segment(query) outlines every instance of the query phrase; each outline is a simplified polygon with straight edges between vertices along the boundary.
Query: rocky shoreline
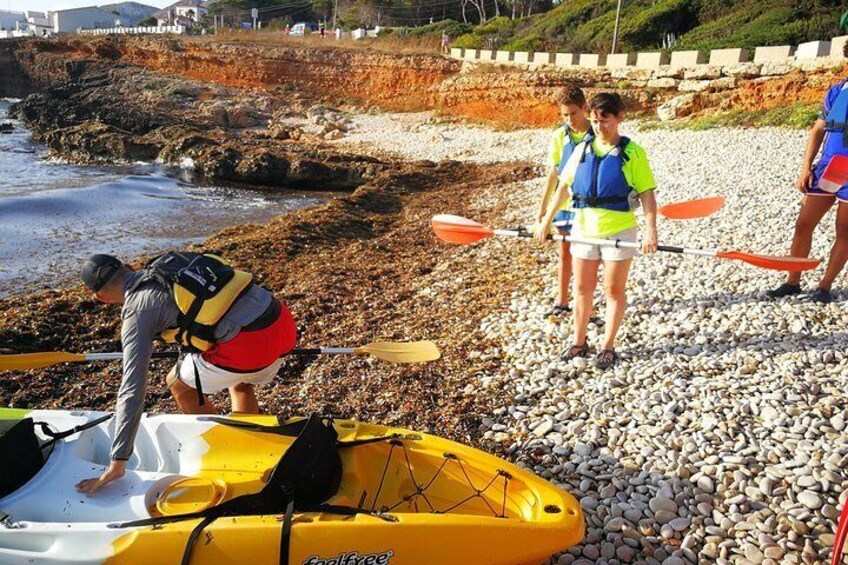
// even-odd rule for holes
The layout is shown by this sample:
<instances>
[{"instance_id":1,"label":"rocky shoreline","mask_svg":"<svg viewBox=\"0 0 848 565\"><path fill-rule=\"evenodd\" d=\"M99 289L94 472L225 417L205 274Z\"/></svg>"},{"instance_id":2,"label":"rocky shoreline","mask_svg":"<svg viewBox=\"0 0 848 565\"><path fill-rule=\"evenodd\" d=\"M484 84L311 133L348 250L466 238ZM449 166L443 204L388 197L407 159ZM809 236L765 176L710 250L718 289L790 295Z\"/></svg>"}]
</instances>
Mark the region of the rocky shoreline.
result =
<instances>
[{"instance_id":1,"label":"rocky shoreline","mask_svg":"<svg viewBox=\"0 0 848 565\"><path fill-rule=\"evenodd\" d=\"M327 141L326 124L305 113L318 99L287 93L248 91L118 67L82 70L88 86L62 91L92 114L79 118L59 93L47 92L22 103L19 111L44 137L55 135L57 151L77 151L80 159L117 156L134 142L171 159L191 158L202 171L280 187L346 179L352 192L323 206L280 217L267 224L231 228L211 238L203 245L251 270L289 303L299 323L302 344L353 345L375 339L434 339L443 348L443 360L423 367L391 366L374 361L341 359L290 362L276 385L260 392L263 409L285 415L317 411L433 432L505 455L568 490L580 500L588 521L585 542L552 561L561 564L823 564L829 561L837 513L848 497L848 436L844 386L848 363L844 349L848 294L840 289L833 305L817 305L802 298L768 301L762 292L780 282L781 275L730 262L665 255L636 259L631 277L629 310L621 335L622 362L608 373L558 359L569 340L570 322L555 323L542 315L552 301L556 253L525 242L495 240L464 248L437 243L428 227L431 215L448 211L504 227L527 223L536 205L548 130L491 131L426 114L353 114L341 140ZM721 129L702 132L640 131L629 123L627 132L646 148L659 184L660 203L724 194L729 202L719 216L694 222L661 222L661 242L784 254L788 245L799 199L792 185L802 154L806 133L779 129ZM78 288L0 301L0 347L4 353L45 350L104 351L117 349L117 310L94 302ZM113 407L120 367L91 364L15 374L0 379L0 400L4 405L104 409ZM225 96L279 99L270 127L237 128L197 108ZM183 107L166 106L146 88L134 97L133 81L158 81L192 90ZM163 382L152 381L147 409L174 411ZM816 235L813 256L826 257L834 220L830 213ZM281 162L320 164L322 177L278 173ZM101 112L93 100L107 100L127 111ZM598 341L600 329L593 326L589 340ZM821 270L804 277L811 285ZM49 107L59 119L43 117Z\"/></svg>"},{"instance_id":2,"label":"rocky shoreline","mask_svg":"<svg viewBox=\"0 0 848 565\"><path fill-rule=\"evenodd\" d=\"M467 389L467 375L494 368L495 360L481 361L471 354L487 342L460 324L445 332L437 298L417 292L419 278L428 275L447 289L459 286L451 269L444 266L434 274L437 258L450 251L438 245L428 228L429 217L445 204L473 214L466 201L486 186L512 182L535 175L533 168L521 163L486 167L460 163L406 162L390 155L371 156L334 148L324 140L327 118L339 119L330 111L312 113L318 131L284 124L285 116L305 115L317 100L294 93L247 91L154 73L131 67L90 61L74 65L74 80L57 83L15 105L15 114L58 154L82 162L155 158L169 162L191 161L196 171L213 179L233 180L270 190L296 188L347 188L351 193L319 207L282 216L267 224L242 226L223 231L202 245L250 270L288 303L298 318L301 344L352 345L378 339L436 339L443 347L446 360L425 367L389 366L357 360L290 361L284 379L260 398L265 410L282 414L298 414L314 410L364 420L400 424L469 442L479 437L478 425L493 397L479 397ZM0 301L0 346L3 352L58 350L115 350L119 348L117 311L96 303L79 288L14 297ZM111 409L121 369L113 365L67 366L3 378L0 382L0 400L4 405ZM472 323L485 315L472 297L504 296L509 285L493 286L500 277L494 265L477 275L485 284L464 291L468 306L448 314ZM152 383L147 409L155 411L176 410L162 382ZM252 118L238 108L267 108ZM211 100L225 111L223 116L205 103Z\"/></svg>"},{"instance_id":3,"label":"rocky shoreline","mask_svg":"<svg viewBox=\"0 0 848 565\"><path fill-rule=\"evenodd\" d=\"M42 60L30 70L46 87L10 107L10 116L24 122L33 132L34 140L43 142L59 156L77 163L154 161L179 165L189 162L197 173L210 179L258 185L271 189L275 187L317 188L321 190L351 190L390 165L373 159L337 153L316 137L299 136L300 131L273 127L273 121L304 112L309 102L296 95L274 92L249 91L151 72L132 65L116 65L94 60L77 61L66 75L53 75L50 60Z\"/></svg>"}]
</instances>

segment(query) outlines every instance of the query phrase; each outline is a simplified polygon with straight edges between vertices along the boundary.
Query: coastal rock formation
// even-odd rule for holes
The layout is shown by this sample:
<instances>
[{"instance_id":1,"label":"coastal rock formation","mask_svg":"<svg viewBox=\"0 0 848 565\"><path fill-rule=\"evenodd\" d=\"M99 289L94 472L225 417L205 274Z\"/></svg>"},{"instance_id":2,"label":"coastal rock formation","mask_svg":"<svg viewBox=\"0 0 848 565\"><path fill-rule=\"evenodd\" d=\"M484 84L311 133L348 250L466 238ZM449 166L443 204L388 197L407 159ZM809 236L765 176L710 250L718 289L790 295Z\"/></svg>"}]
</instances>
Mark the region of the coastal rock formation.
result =
<instances>
[{"instance_id":1,"label":"coastal rock formation","mask_svg":"<svg viewBox=\"0 0 848 565\"><path fill-rule=\"evenodd\" d=\"M343 154L321 144L318 139L293 141L291 135L270 134L265 128L272 113L293 104L284 94L244 90L165 75L127 64L116 65L99 60L76 61L71 73L60 74L57 78L42 74L55 68L57 54L38 53L28 70L45 89L10 107L10 115L21 120L31 128L35 139L44 142L59 155L77 162L124 161L128 162L157 160L177 164L192 163L195 170L208 177L269 187L293 186L326 190L354 188L389 165L375 158Z\"/></svg>"},{"instance_id":2,"label":"coastal rock formation","mask_svg":"<svg viewBox=\"0 0 848 565\"><path fill-rule=\"evenodd\" d=\"M289 102L309 106L319 99L332 104L353 100L394 110L435 110L445 114L497 122L506 126L539 126L553 124L560 118L551 97L565 82L576 82L590 93L600 90L616 90L626 99L630 112L648 115L681 91L702 91L699 113L727 109L759 110L783 106L786 100L816 106L827 87L842 76L843 65L830 59L795 65L762 64L706 65L685 69L664 66L652 72L641 69L604 69L509 66L469 63L428 54L390 53L373 50L308 47L270 41L205 41L198 38L108 37L9 41L0 46L0 69L9 68L19 82L42 87L78 79L94 61L108 62L111 68L140 68L242 89L246 94L253 88L280 95ZM269 110L248 104L240 107L221 104L216 97L206 98L204 112L217 127L258 127L268 119Z\"/></svg>"}]
</instances>

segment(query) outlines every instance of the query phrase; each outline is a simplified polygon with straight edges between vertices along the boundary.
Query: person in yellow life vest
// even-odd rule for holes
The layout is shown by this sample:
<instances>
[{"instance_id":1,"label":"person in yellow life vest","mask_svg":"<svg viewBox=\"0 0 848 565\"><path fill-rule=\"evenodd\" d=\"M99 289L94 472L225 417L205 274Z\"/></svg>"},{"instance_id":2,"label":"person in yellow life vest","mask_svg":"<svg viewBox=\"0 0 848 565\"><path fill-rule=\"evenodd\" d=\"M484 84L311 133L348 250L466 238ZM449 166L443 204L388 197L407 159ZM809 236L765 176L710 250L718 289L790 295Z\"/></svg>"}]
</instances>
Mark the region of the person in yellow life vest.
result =
<instances>
[{"instance_id":1,"label":"person in yellow life vest","mask_svg":"<svg viewBox=\"0 0 848 565\"><path fill-rule=\"evenodd\" d=\"M593 97L589 105L589 113L594 133L583 140L564 167L557 190L536 234L537 241L546 245L551 222L570 192L574 214L572 234L577 237L613 239L635 242L639 234L634 210L638 202L643 206L646 225L641 247L644 253L655 253L657 248L655 181L644 149L619 133L619 124L624 114L624 105L619 95L614 93L599 93ZM571 243L575 281L575 300L573 345L562 354L563 361L588 356L591 351L587 342L588 325L598 278L598 268L603 264L606 302L605 333L602 344L594 364L600 369L610 368L616 361L615 340L624 316L626 304L626 284L635 250L578 243Z\"/></svg>"},{"instance_id":2,"label":"person in yellow life vest","mask_svg":"<svg viewBox=\"0 0 848 565\"><path fill-rule=\"evenodd\" d=\"M236 270L214 255L184 252L169 252L153 260L142 271L134 271L113 256L100 254L91 256L82 266L81 278L99 301L121 305L121 337L123 357L123 376L117 400L115 437L112 444L110 464L98 478L86 479L77 484L77 489L89 495L125 474L144 406L153 341L159 336L180 346L182 355L166 378L166 383L183 413L216 413L205 394L229 389L233 412L260 413L253 385L271 383L279 370L283 356L293 349L296 341L296 325L290 312L272 293L255 283L249 273Z\"/></svg>"},{"instance_id":3,"label":"person in yellow life vest","mask_svg":"<svg viewBox=\"0 0 848 565\"><path fill-rule=\"evenodd\" d=\"M568 84L557 94L556 99L564 124L556 128L551 137L548 155L548 167L545 185L536 218L536 224L541 223L547 211L551 198L555 192L562 171L575 149L592 130L587 116L588 108L584 94L580 88L573 84ZM572 309L569 303L569 290L572 272L572 260L569 243L564 241L559 244L558 285L556 300L552 309L547 313L547 317L555 317L570 313ZM574 214L570 209L570 199L566 198L553 220L560 233L568 235L571 231Z\"/></svg>"}]
</instances>

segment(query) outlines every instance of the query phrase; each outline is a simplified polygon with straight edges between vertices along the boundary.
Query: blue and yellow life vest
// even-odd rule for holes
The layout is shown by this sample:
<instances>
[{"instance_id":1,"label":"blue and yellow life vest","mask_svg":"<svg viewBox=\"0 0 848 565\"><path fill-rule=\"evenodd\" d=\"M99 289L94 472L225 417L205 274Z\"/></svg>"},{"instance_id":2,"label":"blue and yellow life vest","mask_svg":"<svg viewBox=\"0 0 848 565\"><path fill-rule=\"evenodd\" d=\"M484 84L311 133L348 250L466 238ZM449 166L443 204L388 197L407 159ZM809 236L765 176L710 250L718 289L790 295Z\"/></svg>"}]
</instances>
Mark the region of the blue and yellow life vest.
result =
<instances>
[{"instance_id":1,"label":"blue and yellow life vest","mask_svg":"<svg viewBox=\"0 0 848 565\"><path fill-rule=\"evenodd\" d=\"M581 144L582 155L576 171L574 181L572 185L572 207L577 208L599 208L616 211L629 211L631 207L629 198L632 190L623 172L623 167L628 159L624 151L630 140L626 137L621 137L618 143L604 156L598 157L592 148L592 141L595 137L588 134Z\"/></svg>"},{"instance_id":2,"label":"blue and yellow life vest","mask_svg":"<svg viewBox=\"0 0 848 565\"><path fill-rule=\"evenodd\" d=\"M572 140L570 127L567 125L562 125L563 129L565 130L565 134L562 152L557 171L559 175L561 175L568 161L576 148L582 141L576 143ZM590 125L585 137L593 136L594 133Z\"/></svg>"},{"instance_id":3,"label":"blue and yellow life vest","mask_svg":"<svg viewBox=\"0 0 848 565\"><path fill-rule=\"evenodd\" d=\"M828 112L825 121L825 130L827 134L822 153L822 159L828 159L836 155L848 155L848 81L843 83L842 88L837 98Z\"/></svg>"}]
</instances>

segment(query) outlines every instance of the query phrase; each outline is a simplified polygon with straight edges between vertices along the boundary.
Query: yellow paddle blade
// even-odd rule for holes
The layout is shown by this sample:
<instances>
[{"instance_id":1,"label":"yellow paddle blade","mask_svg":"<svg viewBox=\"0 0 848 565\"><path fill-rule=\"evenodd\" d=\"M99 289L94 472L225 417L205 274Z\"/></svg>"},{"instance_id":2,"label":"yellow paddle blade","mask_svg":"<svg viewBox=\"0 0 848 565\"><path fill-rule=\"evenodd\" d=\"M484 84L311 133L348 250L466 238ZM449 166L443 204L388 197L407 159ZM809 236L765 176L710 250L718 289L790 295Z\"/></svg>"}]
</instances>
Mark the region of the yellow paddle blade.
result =
<instances>
[{"instance_id":1,"label":"yellow paddle blade","mask_svg":"<svg viewBox=\"0 0 848 565\"><path fill-rule=\"evenodd\" d=\"M361 355L370 355L383 360L393 363L421 363L438 360L441 355L439 350L435 343L428 341L405 342L404 343L388 342L376 342L363 346L355 348L354 353Z\"/></svg>"},{"instance_id":2,"label":"yellow paddle blade","mask_svg":"<svg viewBox=\"0 0 848 565\"><path fill-rule=\"evenodd\" d=\"M76 354L65 352L43 352L41 353L16 354L0 355L0 372L5 371L37 369L47 367L55 364L67 362L79 362L87 360L85 354Z\"/></svg>"}]
</instances>

